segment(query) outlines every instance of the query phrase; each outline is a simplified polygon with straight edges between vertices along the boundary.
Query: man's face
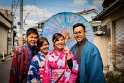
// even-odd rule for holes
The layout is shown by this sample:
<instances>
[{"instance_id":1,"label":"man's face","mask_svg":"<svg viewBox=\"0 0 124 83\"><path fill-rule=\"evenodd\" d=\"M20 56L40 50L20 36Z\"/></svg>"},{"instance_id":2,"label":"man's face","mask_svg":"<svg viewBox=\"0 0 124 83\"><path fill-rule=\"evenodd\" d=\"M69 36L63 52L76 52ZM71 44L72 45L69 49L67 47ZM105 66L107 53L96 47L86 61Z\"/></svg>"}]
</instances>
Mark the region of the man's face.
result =
<instances>
[{"instance_id":1,"label":"man's face","mask_svg":"<svg viewBox=\"0 0 124 83\"><path fill-rule=\"evenodd\" d=\"M85 38L86 31L81 27L83 26L77 26L79 27L75 27L75 29L73 31L74 36L76 41L79 43L81 43Z\"/></svg>"},{"instance_id":2,"label":"man's face","mask_svg":"<svg viewBox=\"0 0 124 83\"><path fill-rule=\"evenodd\" d=\"M32 33L27 36L26 37L27 42L31 48L36 45L38 38L38 36L36 34Z\"/></svg>"}]
</instances>

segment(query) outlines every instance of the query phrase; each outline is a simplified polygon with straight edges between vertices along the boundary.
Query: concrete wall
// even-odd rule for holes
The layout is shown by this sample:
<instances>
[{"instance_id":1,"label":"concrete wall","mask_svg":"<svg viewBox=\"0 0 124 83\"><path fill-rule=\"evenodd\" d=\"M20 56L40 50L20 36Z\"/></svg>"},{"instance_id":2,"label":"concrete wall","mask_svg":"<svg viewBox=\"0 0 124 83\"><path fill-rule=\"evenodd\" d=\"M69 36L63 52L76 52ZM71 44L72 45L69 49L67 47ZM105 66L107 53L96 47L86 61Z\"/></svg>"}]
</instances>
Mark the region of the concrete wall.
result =
<instances>
[{"instance_id":1,"label":"concrete wall","mask_svg":"<svg viewBox=\"0 0 124 83\"><path fill-rule=\"evenodd\" d=\"M94 36L94 38L93 42L98 48L101 54L102 59L104 67L105 66L109 65L108 64L108 44L110 37L111 36L102 35L104 36Z\"/></svg>"},{"instance_id":2,"label":"concrete wall","mask_svg":"<svg viewBox=\"0 0 124 83\"><path fill-rule=\"evenodd\" d=\"M3 51L6 55L7 53L7 30L5 29L6 28L0 25L0 55L1 55Z\"/></svg>"},{"instance_id":3,"label":"concrete wall","mask_svg":"<svg viewBox=\"0 0 124 83\"><path fill-rule=\"evenodd\" d=\"M3 51L5 53L3 54L8 54L8 48L9 50L8 46L8 30L11 29L11 23L7 21L9 20L5 19L5 17L0 14L0 55L1 55ZM9 45L9 47L10 47L10 46ZM9 52L10 52L11 51L9 51Z\"/></svg>"},{"instance_id":4,"label":"concrete wall","mask_svg":"<svg viewBox=\"0 0 124 83\"><path fill-rule=\"evenodd\" d=\"M121 20L119 19L124 18L124 13L123 9L124 11L124 6L118 9L117 8L112 10L113 11L109 11L114 13L112 13L105 18L101 21L101 26L105 26L106 25L109 29L110 27L110 37L103 37L105 38L101 37L102 38L96 37L94 38L94 42L96 45L100 50L102 57L104 65L105 66L109 64L107 63L108 61L108 45L107 45L110 41L111 43L111 48L112 46L111 51L111 55L112 63L115 63L115 53L112 52L112 50L114 46L116 43L115 39L116 41L115 37L116 39L116 26L115 25L116 21ZM124 22L122 23L123 25L124 23Z\"/></svg>"}]
</instances>

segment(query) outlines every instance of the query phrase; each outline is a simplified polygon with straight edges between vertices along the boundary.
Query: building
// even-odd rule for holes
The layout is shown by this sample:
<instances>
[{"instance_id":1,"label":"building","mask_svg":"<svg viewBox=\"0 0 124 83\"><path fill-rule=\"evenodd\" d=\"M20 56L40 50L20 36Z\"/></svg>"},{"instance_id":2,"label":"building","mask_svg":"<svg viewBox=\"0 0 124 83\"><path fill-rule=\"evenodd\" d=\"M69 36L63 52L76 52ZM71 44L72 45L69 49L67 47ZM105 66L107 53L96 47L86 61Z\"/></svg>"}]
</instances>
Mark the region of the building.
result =
<instances>
[{"instance_id":1,"label":"building","mask_svg":"<svg viewBox=\"0 0 124 83\"><path fill-rule=\"evenodd\" d=\"M122 40L124 40L124 0L104 0L102 7L103 5L103 11L100 12L94 19L94 20L101 21L101 26L104 31L105 29L106 35L105 40L108 40L103 42L103 41L102 39L101 45L104 45L105 48L103 48L107 50L104 50L105 56L109 61L110 59L110 62L114 64L115 67L116 60L117 60L115 56L116 54L117 53L113 52L113 48L114 50L116 46L120 43L121 43ZM123 59L124 61L124 56L119 59ZM124 63L121 63L123 66L123 69L124 67ZM110 66L110 63L106 64L109 66Z\"/></svg>"},{"instance_id":2,"label":"building","mask_svg":"<svg viewBox=\"0 0 124 83\"><path fill-rule=\"evenodd\" d=\"M93 19L98 15L98 11L97 13L96 9L92 9L88 10L84 10L79 12L76 12L76 14L80 14L82 16L86 19L87 19L89 23L90 23L93 28L98 27L100 24L101 26L101 21L93 21Z\"/></svg>"},{"instance_id":3,"label":"building","mask_svg":"<svg viewBox=\"0 0 124 83\"><path fill-rule=\"evenodd\" d=\"M40 36L42 36L42 28L46 20L42 20L44 21L39 22L37 27L39 27L37 29Z\"/></svg>"},{"instance_id":4,"label":"building","mask_svg":"<svg viewBox=\"0 0 124 83\"><path fill-rule=\"evenodd\" d=\"M4 55L2 54L8 55L6 54L11 54L12 50L13 42L13 38L12 23L12 16L10 11L8 10L4 10L0 9L0 37L1 35L0 40L0 56Z\"/></svg>"}]
</instances>

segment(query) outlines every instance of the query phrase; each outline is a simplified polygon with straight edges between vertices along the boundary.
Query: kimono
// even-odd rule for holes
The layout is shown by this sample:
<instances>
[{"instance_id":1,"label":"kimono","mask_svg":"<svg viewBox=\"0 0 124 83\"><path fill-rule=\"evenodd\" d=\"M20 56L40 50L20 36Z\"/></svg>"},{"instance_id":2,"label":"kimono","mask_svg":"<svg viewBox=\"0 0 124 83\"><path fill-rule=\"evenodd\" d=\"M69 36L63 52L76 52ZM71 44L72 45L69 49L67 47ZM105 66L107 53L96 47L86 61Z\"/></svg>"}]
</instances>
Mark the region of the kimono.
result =
<instances>
[{"instance_id":1,"label":"kimono","mask_svg":"<svg viewBox=\"0 0 124 83\"><path fill-rule=\"evenodd\" d=\"M88 42L87 38L84 44L81 49L81 58L79 70L79 77L80 79L79 78L80 83L106 83L103 72L103 65L100 53L97 47L89 41ZM71 50L74 54L76 49L77 44L75 44L71 49Z\"/></svg>"},{"instance_id":2,"label":"kimono","mask_svg":"<svg viewBox=\"0 0 124 83\"><path fill-rule=\"evenodd\" d=\"M65 52L63 49L62 51L59 55L55 49L51 52L49 53L48 54L46 57L44 68L44 70L43 83L55 83L54 79L53 81L52 78L52 71L56 69L64 69L64 71L63 76L59 79L61 79L61 83L75 83L76 81L76 80L78 73L78 67L79 67L77 62L76 59L75 59L73 54L71 53L73 52L69 52L69 53L71 57L71 59L70 59L72 62L72 69L69 68L67 61L65 58ZM60 83L60 81L56 82L59 83Z\"/></svg>"},{"instance_id":3,"label":"kimono","mask_svg":"<svg viewBox=\"0 0 124 83\"><path fill-rule=\"evenodd\" d=\"M45 57L41 52L37 52L39 53L33 57L31 61L28 73L27 82L30 83L36 82L37 83L42 83L42 79L44 70L43 71Z\"/></svg>"},{"instance_id":4,"label":"kimono","mask_svg":"<svg viewBox=\"0 0 124 83\"><path fill-rule=\"evenodd\" d=\"M9 83L26 83L27 81L27 76L29 68L30 61L32 57L37 51L36 52L36 48L35 46L33 51L31 51L31 49L29 47L27 42L25 43L24 44L24 45L17 48L17 49L14 54L11 65L10 74L10 76Z\"/></svg>"}]
</instances>

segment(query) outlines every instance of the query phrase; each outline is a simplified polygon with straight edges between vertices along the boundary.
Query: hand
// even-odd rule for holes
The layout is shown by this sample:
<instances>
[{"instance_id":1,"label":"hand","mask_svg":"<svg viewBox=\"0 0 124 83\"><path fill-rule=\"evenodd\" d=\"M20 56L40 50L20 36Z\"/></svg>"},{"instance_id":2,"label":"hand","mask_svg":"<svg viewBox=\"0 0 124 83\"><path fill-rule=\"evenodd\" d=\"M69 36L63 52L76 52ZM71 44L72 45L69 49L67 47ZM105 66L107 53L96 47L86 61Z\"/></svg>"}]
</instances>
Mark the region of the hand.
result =
<instances>
[{"instance_id":1,"label":"hand","mask_svg":"<svg viewBox=\"0 0 124 83\"><path fill-rule=\"evenodd\" d=\"M38 83L36 79L35 78L30 81L33 83Z\"/></svg>"},{"instance_id":2,"label":"hand","mask_svg":"<svg viewBox=\"0 0 124 83\"><path fill-rule=\"evenodd\" d=\"M69 53L70 51L67 45L64 49L65 51L67 61L68 60L71 58L70 54Z\"/></svg>"}]
</instances>

